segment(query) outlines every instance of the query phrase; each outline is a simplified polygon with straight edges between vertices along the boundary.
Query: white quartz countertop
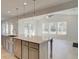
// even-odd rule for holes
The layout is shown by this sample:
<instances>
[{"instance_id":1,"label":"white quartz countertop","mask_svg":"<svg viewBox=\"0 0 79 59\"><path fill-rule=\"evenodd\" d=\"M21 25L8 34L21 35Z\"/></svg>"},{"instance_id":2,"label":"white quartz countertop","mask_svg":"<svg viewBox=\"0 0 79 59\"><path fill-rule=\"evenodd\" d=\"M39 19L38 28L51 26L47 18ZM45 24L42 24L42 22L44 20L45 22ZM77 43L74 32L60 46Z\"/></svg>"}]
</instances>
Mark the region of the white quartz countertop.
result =
<instances>
[{"instance_id":1,"label":"white quartz countertop","mask_svg":"<svg viewBox=\"0 0 79 59\"><path fill-rule=\"evenodd\" d=\"M49 37L43 36L35 36L29 37L17 36L18 37L13 37L14 39L18 39L26 41L32 42L40 44L44 42L51 40L47 38Z\"/></svg>"},{"instance_id":2,"label":"white quartz countertop","mask_svg":"<svg viewBox=\"0 0 79 59\"><path fill-rule=\"evenodd\" d=\"M4 36L8 37L13 36L18 36L15 34L8 34L6 35L1 35Z\"/></svg>"}]
</instances>

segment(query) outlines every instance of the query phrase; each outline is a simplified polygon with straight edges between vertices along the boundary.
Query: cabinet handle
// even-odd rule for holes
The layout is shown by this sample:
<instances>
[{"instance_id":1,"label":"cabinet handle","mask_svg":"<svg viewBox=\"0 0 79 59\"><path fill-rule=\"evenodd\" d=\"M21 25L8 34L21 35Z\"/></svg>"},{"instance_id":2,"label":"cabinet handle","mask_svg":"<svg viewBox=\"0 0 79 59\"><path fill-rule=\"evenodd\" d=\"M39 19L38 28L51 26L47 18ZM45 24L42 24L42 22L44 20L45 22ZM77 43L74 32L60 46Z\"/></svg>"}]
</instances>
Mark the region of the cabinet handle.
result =
<instances>
[{"instance_id":1,"label":"cabinet handle","mask_svg":"<svg viewBox=\"0 0 79 59\"><path fill-rule=\"evenodd\" d=\"M24 45L22 46L26 46L28 45Z\"/></svg>"},{"instance_id":2,"label":"cabinet handle","mask_svg":"<svg viewBox=\"0 0 79 59\"><path fill-rule=\"evenodd\" d=\"M53 47L52 42L53 44L53 39L51 39L50 42L50 59L54 58L53 57L52 54L53 50L51 49L53 49L52 45Z\"/></svg>"}]
</instances>

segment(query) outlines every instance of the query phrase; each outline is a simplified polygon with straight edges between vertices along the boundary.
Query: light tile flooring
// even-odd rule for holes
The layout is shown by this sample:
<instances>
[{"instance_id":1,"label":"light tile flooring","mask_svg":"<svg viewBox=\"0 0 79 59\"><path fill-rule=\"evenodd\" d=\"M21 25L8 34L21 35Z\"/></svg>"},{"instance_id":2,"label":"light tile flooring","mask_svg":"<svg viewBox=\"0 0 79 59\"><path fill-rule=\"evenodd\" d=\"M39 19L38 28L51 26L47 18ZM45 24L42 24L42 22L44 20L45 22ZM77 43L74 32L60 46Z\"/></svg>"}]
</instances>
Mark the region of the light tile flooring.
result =
<instances>
[{"instance_id":1,"label":"light tile flooring","mask_svg":"<svg viewBox=\"0 0 79 59\"><path fill-rule=\"evenodd\" d=\"M1 51L1 59L18 59L8 53L5 49L2 48Z\"/></svg>"}]
</instances>

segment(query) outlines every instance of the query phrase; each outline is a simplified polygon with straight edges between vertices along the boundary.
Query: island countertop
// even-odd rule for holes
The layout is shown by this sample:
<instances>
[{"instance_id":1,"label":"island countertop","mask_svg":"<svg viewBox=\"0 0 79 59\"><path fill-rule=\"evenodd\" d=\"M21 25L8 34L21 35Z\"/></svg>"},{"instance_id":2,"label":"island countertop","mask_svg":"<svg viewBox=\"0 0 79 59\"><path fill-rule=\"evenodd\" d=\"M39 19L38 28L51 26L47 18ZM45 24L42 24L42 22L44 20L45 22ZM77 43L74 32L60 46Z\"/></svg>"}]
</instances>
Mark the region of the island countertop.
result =
<instances>
[{"instance_id":1,"label":"island countertop","mask_svg":"<svg viewBox=\"0 0 79 59\"><path fill-rule=\"evenodd\" d=\"M27 37L21 36L17 36L12 38L17 39L18 39L30 42L41 44L42 43L50 40L52 39L47 38L49 37L43 36L35 36Z\"/></svg>"}]
</instances>

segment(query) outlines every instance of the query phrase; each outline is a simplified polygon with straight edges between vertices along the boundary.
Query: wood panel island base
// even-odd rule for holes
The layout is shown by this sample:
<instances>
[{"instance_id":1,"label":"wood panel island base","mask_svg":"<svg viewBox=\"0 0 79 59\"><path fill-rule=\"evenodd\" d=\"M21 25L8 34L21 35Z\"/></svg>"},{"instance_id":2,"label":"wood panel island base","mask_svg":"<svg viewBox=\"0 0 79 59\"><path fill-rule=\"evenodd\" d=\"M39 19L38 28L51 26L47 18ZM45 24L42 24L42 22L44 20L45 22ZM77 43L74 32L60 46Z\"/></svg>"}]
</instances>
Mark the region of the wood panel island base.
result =
<instances>
[{"instance_id":1,"label":"wood panel island base","mask_svg":"<svg viewBox=\"0 0 79 59\"><path fill-rule=\"evenodd\" d=\"M49 50L48 48L49 40L45 41L43 37L43 40L40 36L39 38L37 37L26 38L22 37L16 37L12 38L14 39L14 47L15 45L14 50L14 54L17 59L49 59L49 54L48 56L49 52L48 54Z\"/></svg>"}]
</instances>

